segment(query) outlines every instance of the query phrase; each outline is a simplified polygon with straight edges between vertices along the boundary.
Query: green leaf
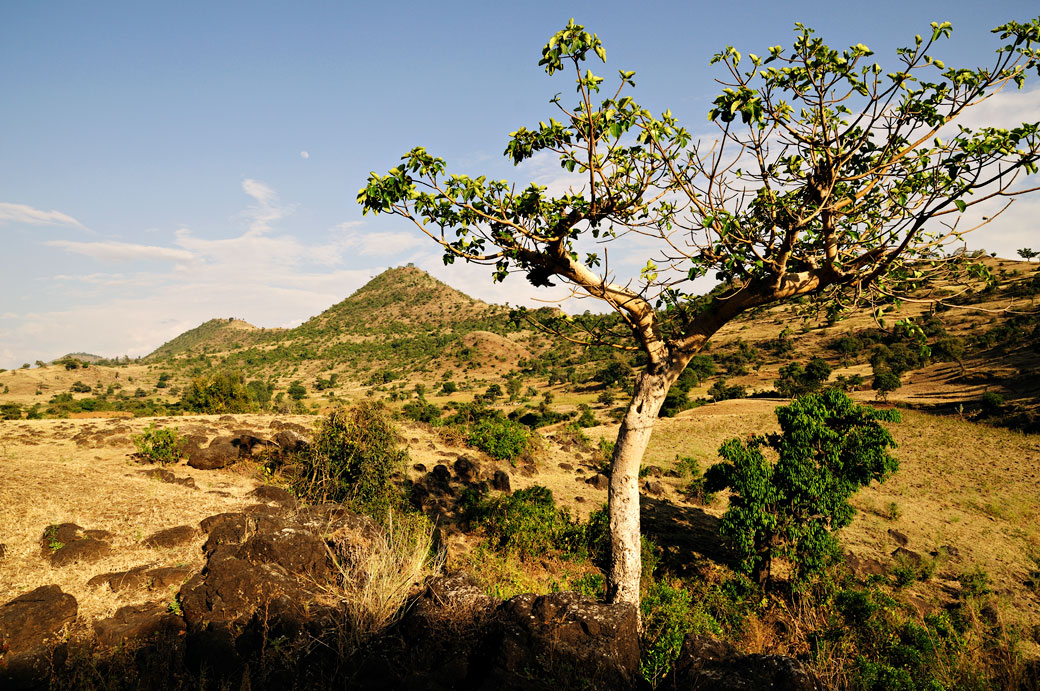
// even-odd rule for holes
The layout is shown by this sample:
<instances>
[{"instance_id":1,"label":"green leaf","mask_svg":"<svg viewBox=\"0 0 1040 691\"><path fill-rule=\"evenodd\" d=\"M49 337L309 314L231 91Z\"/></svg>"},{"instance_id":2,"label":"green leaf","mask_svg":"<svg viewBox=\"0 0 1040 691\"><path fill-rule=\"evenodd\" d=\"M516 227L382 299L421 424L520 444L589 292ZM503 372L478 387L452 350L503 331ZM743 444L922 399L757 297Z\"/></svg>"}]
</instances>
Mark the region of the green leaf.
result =
<instances>
[{"instance_id":1,"label":"green leaf","mask_svg":"<svg viewBox=\"0 0 1040 691\"><path fill-rule=\"evenodd\" d=\"M958 210L963 213L967 209L967 204L963 200L957 199L953 201Z\"/></svg>"}]
</instances>

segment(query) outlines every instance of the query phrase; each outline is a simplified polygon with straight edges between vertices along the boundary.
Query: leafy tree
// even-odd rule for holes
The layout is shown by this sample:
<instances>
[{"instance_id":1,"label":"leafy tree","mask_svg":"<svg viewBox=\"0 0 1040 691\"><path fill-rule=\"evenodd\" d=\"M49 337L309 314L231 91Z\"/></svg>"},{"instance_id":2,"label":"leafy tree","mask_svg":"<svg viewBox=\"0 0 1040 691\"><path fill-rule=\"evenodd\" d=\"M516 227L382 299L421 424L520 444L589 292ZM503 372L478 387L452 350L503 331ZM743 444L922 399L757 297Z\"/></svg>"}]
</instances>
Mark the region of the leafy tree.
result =
<instances>
[{"instance_id":1,"label":"leafy tree","mask_svg":"<svg viewBox=\"0 0 1040 691\"><path fill-rule=\"evenodd\" d=\"M1020 257L1028 262L1033 258L1040 254L1040 251L1033 250L1030 248L1023 248L1016 251Z\"/></svg>"},{"instance_id":2,"label":"leafy tree","mask_svg":"<svg viewBox=\"0 0 1040 691\"><path fill-rule=\"evenodd\" d=\"M258 411L260 405L251 389L247 385L241 371L222 370L203 376L194 377L182 395L181 404L185 410L202 413L241 413Z\"/></svg>"},{"instance_id":3,"label":"leafy tree","mask_svg":"<svg viewBox=\"0 0 1040 691\"><path fill-rule=\"evenodd\" d=\"M606 387L611 387L625 382L631 375L631 369L625 364L616 359L612 359L593 376L593 380L603 384Z\"/></svg>"},{"instance_id":4,"label":"leafy tree","mask_svg":"<svg viewBox=\"0 0 1040 691\"><path fill-rule=\"evenodd\" d=\"M888 394L896 390L901 387L901 381L900 376L891 370L887 369L875 369L874 376L871 387L876 391L876 399L887 402Z\"/></svg>"},{"instance_id":5,"label":"leafy tree","mask_svg":"<svg viewBox=\"0 0 1040 691\"><path fill-rule=\"evenodd\" d=\"M291 382L286 391L287 393L293 400L298 401L302 400L307 395L307 391L300 381L296 380Z\"/></svg>"},{"instance_id":6,"label":"leafy tree","mask_svg":"<svg viewBox=\"0 0 1040 691\"><path fill-rule=\"evenodd\" d=\"M734 494L722 521L722 531L732 542L740 561L741 569L752 574L761 584L769 579L773 562L778 556L790 561L796 580L802 580L826 566L838 550L833 533L851 522L854 511L848 501L855 491L875 480L883 481L897 469L899 463L886 450L896 444L879 421L898 421L898 413L857 405L843 393L833 389L821 394L809 394L775 410L782 433L726 441L718 452L726 462L712 466L706 473L706 489L713 493L729 487ZM771 463L762 452L763 447L777 453L777 462Z\"/></svg>"},{"instance_id":7,"label":"leafy tree","mask_svg":"<svg viewBox=\"0 0 1040 691\"><path fill-rule=\"evenodd\" d=\"M956 127L957 119L986 97L1012 82L1021 86L1038 61L1039 19L996 28L1002 42L992 67L981 69L948 68L931 54L952 28L935 22L928 33L897 53L895 68L882 69L864 44L836 51L799 23L792 49L772 46L763 57L727 47L712 59L723 68L725 87L708 116L718 127L718 141L696 141L668 110L656 117L625 93L634 83L634 72L621 71L617 88L603 93L606 81L583 65L594 57L606 61L602 41L572 21L543 47L541 63L550 75L572 67L576 76L577 105L568 107L560 96L553 99L558 118L512 131L504 153L517 164L543 152L555 154L574 180L570 191L552 197L545 187L450 173L444 160L416 147L385 175L372 174L357 197L365 212L400 215L442 246L446 264L459 260L491 265L496 282L517 271L538 287L562 281L579 293L603 300L619 314L619 330L599 329L595 341L624 350L642 350L645 358L614 448L609 499L612 552L608 599L637 604L641 574L638 470L658 413L673 382L723 325L755 308L808 295L823 299L833 315L878 287L889 295L910 289L932 273L968 260L943 257L942 248L959 237L958 214L994 194L1014 194L1017 175L1035 172L1039 143L1036 122L1009 129ZM634 276L618 277L597 250L597 242L612 242L632 233L658 238L660 251ZM723 285L705 297L695 294L692 281L713 274Z\"/></svg>"},{"instance_id":8,"label":"leafy tree","mask_svg":"<svg viewBox=\"0 0 1040 691\"><path fill-rule=\"evenodd\" d=\"M796 397L808 393L817 392L828 379L832 371L830 366L823 358L813 357L804 367L799 363L790 363L779 370L780 378L773 383L777 391L784 397Z\"/></svg>"}]
</instances>

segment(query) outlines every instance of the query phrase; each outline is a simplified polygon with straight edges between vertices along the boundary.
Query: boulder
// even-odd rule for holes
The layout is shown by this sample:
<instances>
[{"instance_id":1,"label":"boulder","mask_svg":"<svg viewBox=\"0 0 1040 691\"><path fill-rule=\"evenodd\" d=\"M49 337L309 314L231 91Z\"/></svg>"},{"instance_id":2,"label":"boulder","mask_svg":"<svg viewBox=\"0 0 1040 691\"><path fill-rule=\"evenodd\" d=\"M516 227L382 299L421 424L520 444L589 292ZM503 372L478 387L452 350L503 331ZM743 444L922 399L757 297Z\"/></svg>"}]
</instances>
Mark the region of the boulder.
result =
<instances>
[{"instance_id":1,"label":"boulder","mask_svg":"<svg viewBox=\"0 0 1040 691\"><path fill-rule=\"evenodd\" d=\"M690 690L697 689L711 689L715 691L755 691L759 689L770 689L774 691L823 691L824 686L806 665L793 658L779 655L741 654L730 644L703 636L689 635L685 640L681 651L671 671L660 684L659 688Z\"/></svg>"},{"instance_id":2,"label":"boulder","mask_svg":"<svg viewBox=\"0 0 1040 691\"><path fill-rule=\"evenodd\" d=\"M494 473L491 484L492 488L496 490L508 493L511 492L511 483L509 474L502 470L496 470Z\"/></svg>"},{"instance_id":3,"label":"boulder","mask_svg":"<svg viewBox=\"0 0 1040 691\"><path fill-rule=\"evenodd\" d=\"M477 461L472 457L467 455L463 455L458 457L453 466L455 474L459 481L468 484L479 480L479 466Z\"/></svg>"},{"instance_id":4,"label":"boulder","mask_svg":"<svg viewBox=\"0 0 1040 691\"><path fill-rule=\"evenodd\" d=\"M194 479L190 477L186 477L182 478L177 476L171 471L160 468L154 468L141 471L140 474L161 481L159 482L178 484L194 489L197 489Z\"/></svg>"},{"instance_id":5,"label":"boulder","mask_svg":"<svg viewBox=\"0 0 1040 691\"><path fill-rule=\"evenodd\" d=\"M487 689L491 690L589 688L629 689L641 687L636 612L634 606L597 604L574 593L558 593L542 596L527 594L503 602L489 596L463 573L430 580L424 592L411 603L402 621L383 637L381 646L360 674L359 688Z\"/></svg>"},{"instance_id":6,"label":"boulder","mask_svg":"<svg viewBox=\"0 0 1040 691\"><path fill-rule=\"evenodd\" d=\"M277 504L287 508L294 508L298 505L298 501L294 495L289 491L283 488L272 485L260 485L250 492L248 496L254 497L264 502Z\"/></svg>"},{"instance_id":7,"label":"boulder","mask_svg":"<svg viewBox=\"0 0 1040 691\"><path fill-rule=\"evenodd\" d=\"M114 591L129 589L161 590L173 586L181 586L191 573L191 569L187 567L163 567L151 568L146 565L142 565L125 571L113 572L96 575L87 581L87 586L98 587L107 586Z\"/></svg>"},{"instance_id":8,"label":"boulder","mask_svg":"<svg viewBox=\"0 0 1040 691\"><path fill-rule=\"evenodd\" d=\"M62 592L58 585L40 586L0 606L0 651L4 651L0 665L0 688L15 690L37 688L48 684L53 667L63 663L67 652L66 646L60 639L64 627L75 620L78 610L76 599L71 595Z\"/></svg>"},{"instance_id":9,"label":"boulder","mask_svg":"<svg viewBox=\"0 0 1040 691\"><path fill-rule=\"evenodd\" d=\"M168 608L157 604L146 604L119 608L112 617L94 622L93 626L98 642L103 646L114 647L165 639L176 639L186 633L186 626L183 618L170 612Z\"/></svg>"},{"instance_id":10,"label":"boulder","mask_svg":"<svg viewBox=\"0 0 1040 691\"><path fill-rule=\"evenodd\" d=\"M602 473L598 473L585 480L585 483L596 489L606 491L609 487L609 478Z\"/></svg>"},{"instance_id":11,"label":"boulder","mask_svg":"<svg viewBox=\"0 0 1040 691\"><path fill-rule=\"evenodd\" d=\"M194 468L206 470L223 468L237 461L240 454L239 447L233 443L234 437L228 436L214 438L207 447L196 449L188 455L188 465Z\"/></svg>"},{"instance_id":12,"label":"boulder","mask_svg":"<svg viewBox=\"0 0 1040 691\"><path fill-rule=\"evenodd\" d=\"M112 535L105 530L86 530L73 523L65 523L48 526L44 531L39 541L42 556L50 562L52 566L63 566L76 562L92 562L102 558L110 553L110 545L104 540Z\"/></svg>"},{"instance_id":13,"label":"boulder","mask_svg":"<svg viewBox=\"0 0 1040 691\"><path fill-rule=\"evenodd\" d=\"M142 540L142 545L146 547L155 548L172 548L190 542L196 538L198 534L197 530L191 526L184 525L158 531Z\"/></svg>"}]
</instances>

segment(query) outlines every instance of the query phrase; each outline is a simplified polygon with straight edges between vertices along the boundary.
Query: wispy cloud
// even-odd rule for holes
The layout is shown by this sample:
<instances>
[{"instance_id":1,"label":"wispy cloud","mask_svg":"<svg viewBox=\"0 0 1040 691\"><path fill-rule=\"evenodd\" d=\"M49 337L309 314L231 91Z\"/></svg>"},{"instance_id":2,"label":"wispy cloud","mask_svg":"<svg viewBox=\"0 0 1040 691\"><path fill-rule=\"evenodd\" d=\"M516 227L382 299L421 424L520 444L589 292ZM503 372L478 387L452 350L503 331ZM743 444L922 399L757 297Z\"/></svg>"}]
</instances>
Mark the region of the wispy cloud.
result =
<instances>
[{"instance_id":1,"label":"wispy cloud","mask_svg":"<svg viewBox=\"0 0 1040 691\"><path fill-rule=\"evenodd\" d=\"M0 203L0 225L8 223L18 223L36 225L54 225L84 228L83 224L76 219L64 213L55 210L45 211L21 204L9 203Z\"/></svg>"},{"instance_id":2,"label":"wispy cloud","mask_svg":"<svg viewBox=\"0 0 1040 691\"><path fill-rule=\"evenodd\" d=\"M264 183L253 179L245 179L242 184L243 191L255 200L255 204L245 211L245 216L250 219L247 236L258 236L270 232L274 223L292 213L292 207L284 207L279 205L278 197L274 190Z\"/></svg>"},{"instance_id":3,"label":"wispy cloud","mask_svg":"<svg viewBox=\"0 0 1040 691\"><path fill-rule=\"evenodd\" d=\"M43 244L60 248L70 252L87 256L103 261L120 262L129 262L145 260L161 260L184 261L191 260L194 256L191 252L180 249L111 241L87 242L52 240Z\"/></svg>"}]
</instances>

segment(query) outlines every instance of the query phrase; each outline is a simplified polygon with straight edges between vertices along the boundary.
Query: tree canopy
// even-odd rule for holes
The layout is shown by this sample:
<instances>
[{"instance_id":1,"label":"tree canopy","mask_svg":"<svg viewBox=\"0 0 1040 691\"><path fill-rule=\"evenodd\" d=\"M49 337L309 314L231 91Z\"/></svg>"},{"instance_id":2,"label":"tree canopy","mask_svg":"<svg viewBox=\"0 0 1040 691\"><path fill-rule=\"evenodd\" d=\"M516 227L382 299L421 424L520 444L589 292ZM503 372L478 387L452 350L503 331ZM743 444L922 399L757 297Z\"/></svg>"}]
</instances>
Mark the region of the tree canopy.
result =
<instances>
[{"instance_id":1,"label":"tree canopy","mask_svg":"<svg viewBox=\"0 0 1040 691\"><path fill-rule=\"evenodd\" d=\"M608 590L613 600L638 602L639 548L638 467L667 390L718 329L749 309L804 295L823 296L834 312L874 290L890 294L915 287L953 262L943 249L969 229L959 223L969 206L1033 190L1020 184L1023 174L1035 173L1040 142L1036 121L1011 128L969 127L958 121L964 113L1009 85L1021 87L1040 66L1040 18L1024 23L1010 22L994 30L1000 41L992 66L976 69L947 67L933 51L953 31L949 23L933 23L928 32L897 51L893 67L882 67L863 43L836 50L799 23L791 49L773 45L758 55L726 47L712 58L723 72L723 87L707 117L718 129L714 139L697 138L668 111L656 116L627 95L635 85L634 72L620 70L612 88L586 64L607 57L600 39L572 20L543 47L540 64L549 75L573 70L576 99L569 106L560 94L550 100L557 117L511 132L504 153L517 165L544 151L555 155L574 181L567 193L552 195L545 187L450 173L445 161L420 148L411 149L386 175L372 173L357 199L366 212L404 217L443 248L445 263L461 260L491 265L496 282L517 271L538 287L562 281L580 294L603 300L619 314L626 329L596 336L617 346L643 350L647 355L616 443L609 491L613 558ZM657 244L638 275L616 276L606 248L624 236L651 237ZM705 276L717 278L722 286L705 297L697 294L693 281Z\"/></svg>"}]
</instances>

